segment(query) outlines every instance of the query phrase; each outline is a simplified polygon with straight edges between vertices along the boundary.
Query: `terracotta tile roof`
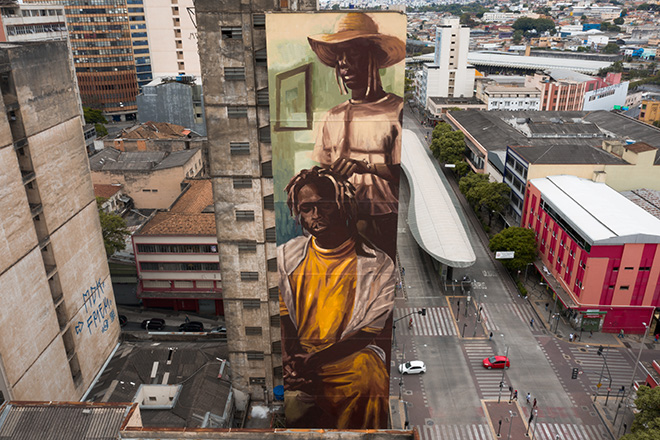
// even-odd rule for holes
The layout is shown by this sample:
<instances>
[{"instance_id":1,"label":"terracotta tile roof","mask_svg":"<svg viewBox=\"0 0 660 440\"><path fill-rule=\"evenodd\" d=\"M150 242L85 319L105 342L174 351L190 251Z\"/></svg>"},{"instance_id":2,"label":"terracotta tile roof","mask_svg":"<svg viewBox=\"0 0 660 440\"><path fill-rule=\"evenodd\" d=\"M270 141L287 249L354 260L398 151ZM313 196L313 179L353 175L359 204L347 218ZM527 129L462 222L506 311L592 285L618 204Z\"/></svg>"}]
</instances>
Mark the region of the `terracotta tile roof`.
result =
<instances>
[{"instance_id":1,"label":"terracotta tile roof","mask_svg":"<svg viewBox=\"0 0 660 440\"><path fill-rule=\"evenodd\" d=\"M94 193L96 197L101 197L107 199L111 198L115 194L122 189L122 185L104 184L94 184Z\"/></svg>"},{"instance_id":2,"label":"terracotta tile roof","mask_svg":"<svg viewBox=\"0 0 660 440\"><path fill-rule=\"evenodd\" d=\"M179 125L169 123L149 121L124 130L115 138L120 139L120 138L127 139L177 139L186 137L191 132L184 127Z\"/></svg>"},{"instance_id":3,"label":"terracotta tile roof","mask_svg":"<svg viewBox=\"0 0 660 440\"><path fill-rule=\"evenodd\" d=\"M637 153L654 150L658 149L646 143L642 142L639 142L626 146L627 149L633 152Z\"/></svg>"},{"instance_id":4,"label":"terracotta tile roof","mask_svg":"<svg viewBox=\"0 0 660 440\"><path fill-rule=\"evenodd\" d=\"M214 211L202 212L208 207L213 205L212 183L209 179L201 180L185 181L191 185L173 205L169 211L158 212L155 216L142 227L138 234L143 235L217 235Z\"/></svg>"}]
</instances>

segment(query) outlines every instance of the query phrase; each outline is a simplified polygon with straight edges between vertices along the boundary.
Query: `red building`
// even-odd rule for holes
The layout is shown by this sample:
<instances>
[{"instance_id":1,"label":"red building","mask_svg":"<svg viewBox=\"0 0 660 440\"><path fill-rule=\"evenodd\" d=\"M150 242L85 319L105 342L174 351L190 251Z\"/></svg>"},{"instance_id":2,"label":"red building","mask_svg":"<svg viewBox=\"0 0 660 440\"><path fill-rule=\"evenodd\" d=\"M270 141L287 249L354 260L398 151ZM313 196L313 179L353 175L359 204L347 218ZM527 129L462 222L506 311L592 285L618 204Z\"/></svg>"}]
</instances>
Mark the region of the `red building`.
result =
<instances>
[{"instance_id":1,"label":"red building","mask_svg":"<svg viewBox=\"0 0 660 440\"><path fill-rule=\"evenodd\" d=\"M541 260L544 266L542 274L557 293L563 307L569 310L570 322L576 328L609 332L645 333L644 323L650 325L654 310L660 303L660 220L604 184L573 176L563 175L530 180L526 194L522 226L535 230Z\"/></svg>"},{"instance_id":2,"label":"red building","mask_svg":"<svg viewBox=\"0 0 660 440\"><path fill-rule=\"evenodd\" d=\"M559 69L555 69L544 73L538 73L532 76L527 77L525 85L529 87L535 87L541 90L541 111L582 111L584 108L584 103L585 93L621 83L621 73L608 73L605 78L593 77L584 74L569 70Z\"/></svg>"},{"instance_id":3,"label":"red building","mask_svg":"<svg viewBox=\"0 0 660 440\"><path fill-rule=\"evenodd\" d=\"M188 182L189 186L167 211L158 212L132 236L138 275L138 296L146 307L161 307L212 315L223 315L222 289L215 218L213 208L212 184L210 180L197 180Z\"/></svg>"}]
</instances>

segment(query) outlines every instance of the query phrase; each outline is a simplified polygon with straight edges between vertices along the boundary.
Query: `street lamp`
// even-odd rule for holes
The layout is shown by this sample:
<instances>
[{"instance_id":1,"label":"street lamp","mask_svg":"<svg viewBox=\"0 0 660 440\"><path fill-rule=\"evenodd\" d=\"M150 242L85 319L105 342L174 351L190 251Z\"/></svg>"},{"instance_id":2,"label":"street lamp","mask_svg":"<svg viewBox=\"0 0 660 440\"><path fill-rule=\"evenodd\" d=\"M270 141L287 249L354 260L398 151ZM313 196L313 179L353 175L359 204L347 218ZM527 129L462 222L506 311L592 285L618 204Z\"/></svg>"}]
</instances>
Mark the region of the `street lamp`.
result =
<instances>
[{"instance_id":1,"label":"street lamp","mask_svg":"<svg viewBox=\"0 0 660 440\"><path fill-rule=\"evenodd\" d=\"M534 410L534 415L536 419L535 422L534 428L532 434L531 440L535 439L534 438L536 429L538 425L538 410Z\"/></svg>"},{"instance_id":2,"label":"street lamp","mask_svg":"<svg viewBox=\"0 0 660 440\"><path fill-rule=\"evenodd\" d=\"M426 316L426 308L421 308L423 309L413 312L411 312L393 321L393 327L392 325L393 331L393 342L395 347L397 346L396 339L396 326L395 324L399 321L405 318L414 314L418 314L422 316Z\"/></svg>"},{"instance_id":3,"label":"street lamp","mask_svg":"<svg viewBox=\"0 0 660 440\"><path fill-rule=\"evenodd\" d=\"M640 346L638 354L630 380L631 384L628 397L629 402L626 406L630 407L630 400L632 400L633 390L634 392L635 376L636 372L641 358L642 350L650 328L650 324L644 322L642 323L646 329L642 340ZM624 417L622 415L622 425L625 426L627 425L623 424ZM625 433L625 427L624 429L624 435Z\"/></svg>"},{"instance_id":4,"label":"street lamp","mask_svg":"<svg viewBox=\"0 0 660 440\"><path fill-rule=\"evenodd\" d=\"M508 436L507 435L507 440L510 440L511 433L511 429L513 421L514 415L513 411L509 410L510 416L510 422Z\"/></svg>"},{"instance_id":5,"label":"street lamp","mask_svg":"<svg viewBox=\"0 0 660 440\"><path fill-rule=\"evenodd\" d=\"M501 399L502 390L504 381L504 373L506 369L506 360L505 362L505 366L502 370L502 375L500 383L498 398L498 404L500 403ZM508 358L508 346L507 344L505 354L505 358L509 359Z\"/></svg>"}]
</instances>

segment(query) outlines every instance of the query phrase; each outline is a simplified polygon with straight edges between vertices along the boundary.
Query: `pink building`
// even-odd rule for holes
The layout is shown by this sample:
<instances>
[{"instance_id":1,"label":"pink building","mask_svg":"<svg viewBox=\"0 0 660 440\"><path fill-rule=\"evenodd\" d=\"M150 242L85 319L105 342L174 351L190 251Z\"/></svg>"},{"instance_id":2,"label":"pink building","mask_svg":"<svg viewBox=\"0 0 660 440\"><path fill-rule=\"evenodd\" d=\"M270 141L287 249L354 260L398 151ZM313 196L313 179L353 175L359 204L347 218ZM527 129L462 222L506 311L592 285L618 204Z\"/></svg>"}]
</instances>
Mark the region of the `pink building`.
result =
<instances>
[{"instance_id":1,"label":"pink building","mask_svg":"<svg viewBox=\"0 0 660 440\"><path fill-rule=\"evenodd\" d=\"M650 324L655 308L660 305L660 220L644 210L605 184L572 176L562 175L535 179L529 181L525 201L522 226L535 230L541 260L544 266L542 274L557 293L563 307L570 309L571 324L576 328L609 332L644 333L644 323Z\"/></svg>"},{"instance_id":2,"label":"pink building","mask_svg":"<svg viewBox=\"0 0 660 440\"><path fill-rule=\"evenodd\" d=\"M593 77L567 69L554 69L544 73L537 73L532 76L526 77L525 84L526 87L535 87L541 90L541 111L580 111L584 110L585 100L585 94L594 91L617 85L621 83L621 73L617 73L609 72L605 78Z\"/></svg>"}]
</instances>

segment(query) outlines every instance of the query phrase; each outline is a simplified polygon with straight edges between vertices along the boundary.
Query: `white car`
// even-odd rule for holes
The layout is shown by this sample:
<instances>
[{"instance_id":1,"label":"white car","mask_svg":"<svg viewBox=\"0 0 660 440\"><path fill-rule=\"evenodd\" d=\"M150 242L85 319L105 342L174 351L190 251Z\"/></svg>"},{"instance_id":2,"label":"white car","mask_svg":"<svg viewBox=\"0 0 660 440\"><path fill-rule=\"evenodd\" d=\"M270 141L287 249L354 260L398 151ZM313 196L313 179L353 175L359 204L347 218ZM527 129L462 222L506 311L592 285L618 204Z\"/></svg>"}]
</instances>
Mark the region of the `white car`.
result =
<instances>
[{"instance_id":1,"label":"white car","mask_svg":"<svg viewBox=\"0 0 660 440\"><path fill-rule=\"evenodd\" d=\"M426 372L426 367L423 361L416 360L414 361L410 361L399 365L398 369L401 374L418 374Z\"/></svg>"}]
</instances>

